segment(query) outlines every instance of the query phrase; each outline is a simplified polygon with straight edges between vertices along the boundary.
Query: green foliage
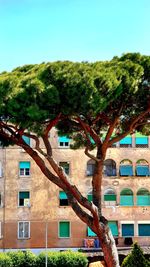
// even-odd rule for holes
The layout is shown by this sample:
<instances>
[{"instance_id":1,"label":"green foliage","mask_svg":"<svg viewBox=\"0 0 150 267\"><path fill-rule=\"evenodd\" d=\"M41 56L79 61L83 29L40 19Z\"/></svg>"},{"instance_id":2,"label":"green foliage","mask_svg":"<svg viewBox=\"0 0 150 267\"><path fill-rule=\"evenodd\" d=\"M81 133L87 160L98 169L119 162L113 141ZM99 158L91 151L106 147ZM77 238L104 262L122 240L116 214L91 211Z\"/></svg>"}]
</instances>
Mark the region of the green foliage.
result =
<instances>
[{"instance_id":1,"label":"green foliage","mask_svg":"<svg viewBox=\"0 0 150 267\"><path fill-rule=\"evenodd\" d=\"M44 63L37 65L27 65L17 68L9 73L0 73L0 119L21 127L35 133L40 136L43 133L45 124L49 121L57 117L60 112L63 116L62 122L58 126L60 134L71 135L75 138L75 148L85 144L85 137L82 133L76 137L76 133L80 132L79 126L74 121L75 116L81 118L91 126L95 132L99 134L99 130L107 130L107 124L105 120L101 119L93 125L94 118L100 113L105 113L111 122L113 121L117 114L120 113L120 124L118 129L120 133L126 130L130 121L137 116L147 108L147 104L150 98L150 57L141 55L138 53L128 53L119 58L115 56L111 61L90 63L85 62L79 63L75 63L68 61L48 63ZM142 131L143 126L139 129Z\"/></svg>"},{"instance_id":2,"label":"green foliage","mask_svg":"<svg viewBox=\"0 0 150 267\"><path fill-rule=\"evenodd\" d=\"M0 267L13 267L13 264L11 259L8 255L4 253L0 253Z\"/></svg>"},{"instance_id":3,"label":"green foliage","mask_svg":"<svg viewBox=\"0 0 150 267\"><path fill-rule=\"evenodd\" d=\"M122 264L121 267L148 267L150 266L150 262L148 262L145 258L142 250L138 244L136 242L133 246L133 248L130 254L124 259Z\"/></svg>"},{"instance_id":4,"label":"green foliage","mask_svg":"<svg viewBox=\"0 0 150 267\"><path fill-rule=\"evenodd\" d=\"M13 265L13 267L36 267L36 257L32 252L28 251L22 252L23 251L19 251L15 252L8 252L7 255L11 258Z\"/></svg>"},{"instance_id":5,"label":"green foliage","mask_svg":"<svg viewBox=\"0 0 150 267\"><path fill-rule=\"evenodd\" d=\"M68 251L66 252L49 252L47 255L48 263L48 267L81 267L85 267L88 265L88 261L86 257L81 253L79 252L74 252ZM37 267L45 267L45 253L42 253L37 256Z\"/></svg>"}]
</instances>

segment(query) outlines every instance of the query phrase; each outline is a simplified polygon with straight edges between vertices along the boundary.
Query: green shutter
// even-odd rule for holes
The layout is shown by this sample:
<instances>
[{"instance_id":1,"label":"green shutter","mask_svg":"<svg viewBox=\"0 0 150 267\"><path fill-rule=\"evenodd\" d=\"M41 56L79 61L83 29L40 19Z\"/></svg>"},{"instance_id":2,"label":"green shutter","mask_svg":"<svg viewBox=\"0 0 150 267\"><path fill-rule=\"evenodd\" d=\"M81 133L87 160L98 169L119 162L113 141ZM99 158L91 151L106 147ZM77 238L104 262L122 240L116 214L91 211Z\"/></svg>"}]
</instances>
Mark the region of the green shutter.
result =
<instances>
[{"instance_id":1,"label":"green shutter","mask_svg":"<svg viewBox=\"0 0 150 267\"><path fill-rule=\"evenodd\" d=\"M59 237L66 238L70 237L70 223L68 222L59 222Z\"/></svg>"},{"instance_id":2,"label":"green shutter","mask_svg":"<svg viewBox=\"0 0 150 267\"><path fill-rule=\"evenodd\" d=\"M118 236L118 225L116 221L109 221L108 224L111 230L113 236Z\"/></svg>"},{"instance_id":3,"label":"green shutter","mask_svg":"<svg viewBox=\"0 0 150 267\"><path fill-rule=\"evenodd\" d=\"M150 224L139 224L138 226L139 236L150 236Z\"/></svg>"},{"instance_id":4,"label":"green shutter","mask_svg":"<svg viewBox=\"0 0 150 267\"><path fill-rule=\"evenodd\" d=\"M104 196L104 201L116 201L116 195L107 194L105 195Z\"/></svg>"},{"instance_id":5,"label":"green shutter","mask_svg":"<svg viewBox=\"0 0 150 267\"><path fill-rule=\"evenodd\" d=\"M87 233L89 237L94 236L96 236L96 234L92 231L90 227L87 228Z\"/></svg>"},{"instance_id":6,"label":"green shutter","mask_svg":"<svg viewBox=\"0 0 150 267\"><path fill-rule=\"evenodd\" d=\"M88 197L88 201L91 201L89 202L93 201L93 195L92 194L88 194L87 199Z\"/></svg>"},{"instance_id":7,"label":"green shutter","mask_svg":"<svg viewBox=\"0 0 150 267\"><path fill-rule=\"evenodd\" d=\"M26 169L26 168L30 169L30 162L26 161L21 161L19 164L19 168L22 169Z\"/></svg>"},{"instance_id":8,"label":"green shutter","mask_svg":"<svg viewBox=\"0 0 150 267\"><path fill-rule=\"evenodd\" d=\"M29 199L29 194L30 196L29 192L19 192L19 199Z\"/></svg>"},{"instance_id":9,"label":"green shutter","mask_svg":"<svg viewBox=\"0 0 150 267\"><path fill-rule=\"evenodd\" d=\"M127 195L121 195L120 198L120 205L123 206L133 206L134 205L133 196Z\"/></svg>"},{"instance_id":10,"label":"green shutter","mask_svg":"<svg viewBox=\"0 0 150 267\"><path fill-rule=\"evenodd\" d=\"M127 237L135 236L134 235L134 224L122 224L122 236Z\"/></svg>"},{"instance_id":11,"label":"green shutter","mask_svg":"<svg viewBox=\"0 0 150 267\"><path fill-rule=\"evenodd\" d=\"M64 191L60 191L59 194L59 198L62 199L67 199L67 196L65 192Z\"/></svg>"},{"instance_id":12,"label":"green shutter","mask_svg":"<svg viewBox=\"0 0 150 267\"><path fill-rule=\"evenodd\" d=\"M146 195L148 196L144 195L139 196L141 195L137 195L137 205L140 206L150 206L150 196L148 195Z\"/></svg>"},{"instance_id":13,"label":"green shutter","mask_svg":"<svg viewBox=\"0 0 150 267\"><path fill-rule=\"evenodd\" d=\"M70 139L68 137L64 136L59 136L58 138L60 143L61 142L65 142L63 143L67 142L70 142Z\"/></svg>"}]
</instances>

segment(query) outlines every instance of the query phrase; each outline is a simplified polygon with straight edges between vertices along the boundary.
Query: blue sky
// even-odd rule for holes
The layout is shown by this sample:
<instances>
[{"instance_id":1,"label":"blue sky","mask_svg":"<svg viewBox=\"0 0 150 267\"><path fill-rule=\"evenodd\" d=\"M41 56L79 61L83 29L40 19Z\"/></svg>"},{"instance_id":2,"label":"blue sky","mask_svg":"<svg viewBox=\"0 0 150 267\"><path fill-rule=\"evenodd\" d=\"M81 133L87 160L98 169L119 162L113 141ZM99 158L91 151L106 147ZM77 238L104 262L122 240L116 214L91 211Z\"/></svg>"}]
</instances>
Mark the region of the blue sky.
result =
<instances>
[{"instance_id":1,"label":"blue sky","mask_svg":"<svg viewBox=\"0 0 150 267\"><path fill-rule=\"evenodd\" d=\"M93 61L110 59L116 55L120 56L124 52L139 52L143 54L150 55L150 0L0 0L0 24L1 28L0 35L0 72L5 70L9 71L18 66L26 64L60 60L85 61Z\"/></svg>"}]
</instances>

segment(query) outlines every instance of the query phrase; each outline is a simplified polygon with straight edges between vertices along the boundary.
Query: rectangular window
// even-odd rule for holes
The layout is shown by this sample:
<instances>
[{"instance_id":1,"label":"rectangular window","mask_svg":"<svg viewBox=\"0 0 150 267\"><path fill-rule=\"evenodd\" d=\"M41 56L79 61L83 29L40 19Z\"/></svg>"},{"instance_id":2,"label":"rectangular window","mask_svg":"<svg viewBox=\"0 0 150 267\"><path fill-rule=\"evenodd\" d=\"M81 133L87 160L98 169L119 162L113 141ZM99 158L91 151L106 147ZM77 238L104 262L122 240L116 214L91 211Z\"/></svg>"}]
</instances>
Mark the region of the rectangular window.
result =
<instances>
[{"instance_id":1,"label":"rectangular window","mask_svg":"<svg viewBox=\"0 0 150 267\"><path fill-rule=\"evenodd\" d=\"M59 166L61 166L66 174L69 175L69 163L67 162L59 162Z\"/></svg>"},{"instance_id":2,"label":"rectangular window","mask_svg":"<svg viewBox=\"0 0 150 267\"><path fill-rule=\"evenodd\" d=\"M120 176L133 176L133 169L132 165L121 165L120 168Z\"/></svg>"},{"instance_id":3,"label":"rectangular window","mask_svg":"<svg viewBox=\"0 0 150 267\"><path fill-rule=\"evenodd\" d=\"M134 236L134 224L122 224L122 236L125 237L129 237Z\"/></svg>"},{"instance_id":4,"label":"rectangular window","mask_svg":"<svg viewBox=\"0 0 150 267\"><path fill-rule=\"evenodd\" d=\"M91 229L90 227L87 227L87 236L90 237L95 237L96 235Z\"/></svg>"},{"instance_id":5,"label":"rectangular window","mask_svg":"<svg viewBox=\"0 0 150 267\"><path fill-rule=\"evenodd\" d=\"M59 194L59 200L60 204L59 202L60 206L68 206L68 199L66 193L64 191L60 191Z\"/></svg>"},{"instance_id":6,"label":"rectangular window","mask_svg":"<svg viewBox=\"0 0 150 267\"><path fill-rule=\"evenodd\" d=\"M19 175L22 176L30 176L30 162L26 161L21 161L19 164Z\"/></svg>"},{"instance_id":7,"label":"rectangular window","mask_svg":"<svg viewBox=\"0 0 150 267\"><path fill-rule=\"evenodd\" d=\"M25 239L30 238L30 222L25 221L22 221L18 222L18 238L21 239Z\"/></svg>"},{"instance_id":8,"label":"rectangular window","mask_svg":"<svg viewBox=\"0 0 150 267\"><path fill-rule=\"evenodd\" d=\"M28 191L23 191L19 192L19 206L24 206L29 207L30 205L30 192Z\"/></svg>"},{"instance_id":9,"label":"rectangular window","mask_svg":"<svg viewBox=\"0 0 150 267\"><path fill-rule=\"evenodd\" d=\"M120 147L132 147L132 138L129 134L129 136L127 136L121 140L120 140L119 144L120 142Z\"/></svg>"},{"instance_id":10,"label":"rectangular window","mask_svg":"<svg viewBox=\"0 0 150 267\"><path fill-rule=\"evenodd\" d=\"M111 230L113 236L118 236L118 225L117 221L109 221L108 224Z\"/></svg>"},{"instance_id":11,"label":"rectangular window","mask_svg":"<svg viewBox=\"0 0 150 267\"><path fill-rule=\"evenodd\" d=\"M70 222L66 221L61 221L63 222L59 222L59 237L62 238L69 238L70 236Z\"/></svg>"},{"instance_id":12,"label":"rectangular window","mask_svg":"<svg viewBox=\"0 0 150 267\"><path fill-rule=\"evenodd\" d=\"M150 224L138 224L138 235L141 236L150 236Z\"/></svg>"},{"instance_id":13,"label":"rectangular window","mask_svg":"<svg viewBox=\"0 0 150 267\"><path fill-rule=\"evenodd\" d=\"M69 147L70 141L70 139L65 136L62 136L58 138L59 146L60 147L67 147L65 148Z\"/></svg>"},{"instance_id":14,"label":"rectangular window","mask_svg":"<svg viewBox=\"0 0 150 267\"><path fill-rule=\"evenodd\" d=\"M143 148L141 147L145 148L143 147L148 147L148 137L143 135L139 133L136 133L136 136L135 141L136 147L140 147Z\"/></svg>"}]
</instances>

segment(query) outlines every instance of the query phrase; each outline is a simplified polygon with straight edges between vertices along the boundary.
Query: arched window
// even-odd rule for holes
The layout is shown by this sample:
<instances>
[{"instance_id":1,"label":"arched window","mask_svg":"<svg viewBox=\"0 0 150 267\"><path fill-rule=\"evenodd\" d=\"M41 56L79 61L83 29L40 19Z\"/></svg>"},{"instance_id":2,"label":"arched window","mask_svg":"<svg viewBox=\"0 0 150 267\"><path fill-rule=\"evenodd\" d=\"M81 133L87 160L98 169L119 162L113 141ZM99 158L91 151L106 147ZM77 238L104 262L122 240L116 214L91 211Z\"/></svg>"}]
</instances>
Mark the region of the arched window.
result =
<instances>
[{"instance_id":1,"label":"arched window","mask_svg":"<svg viewBox=\"0 0 150 267\"><path fill-rule=\"evenodd\" d=\"M87 163L87 176L93 176L95 168L95 161L91 159L91 161L90 159Z\"/></svg>"},{"instance_id":2,"label":"arched window","mask_svg":"<svg viewBox=\"0 0 150 267\"><path fill-rule=\"evenodd\" d=\"M116 165L115 161L111 159L107 159L106 161L105 159L104 166L104 170L103 168L104 172L104 175L107 176L116 176Z\"/></svg>"},{"instance_id":3,"label":"arched window","mask_svg":"<svg viewBox=\"0 0 150 267\"><path fill-rule=\"evenodd\" d=\"M150 172L149 171L149 166L147 161L143 159L141 159L137 161L136 164L136 176L149 176Z\"/></svg>"},{"instance_id":4,"label":"arched window","mask_svg":"<svg viewBox=\"0 0 150 267\"><path fill-rule=\"evenodd\" d=\"M150 206L150 194L149 190L145 189L146 188L142 188L138 190L137 195L137 205L140 206Z\"/></svg>"},{"instance_id":5,"label":"arched window","mask_svg":"<svg viewBox=\"0 0 150 267\"><path fill-rule=\"evenodd\" d=\"M120 166L119 170L120 172L120 176L133 176L133 169L132 162L130 160L126 159L125 159L120 162Z\"/></svg>"},{"instance_id":6,"label":"arched window","mask_svg":"<svg viewBox=\"0 0 150 267\"><path fill-rule=\"evenodd\" d=\"M131 189L127 188L126 188L122 190L120 194L120 205L123 206L133 206L134 204L133 197L133 193Z\"/></svg>"},{"instance_id":7,"label":"arched window","mask_svg":"<svg viewBox=\"0 0 150 267\"><path fill-rule=\"evenodd\" d=\"M104 200L106 205L115 205L116 203L116 194L114 190L115 189L109 188L105 190L104 195Z\"/></svg>"}]
</instances>

